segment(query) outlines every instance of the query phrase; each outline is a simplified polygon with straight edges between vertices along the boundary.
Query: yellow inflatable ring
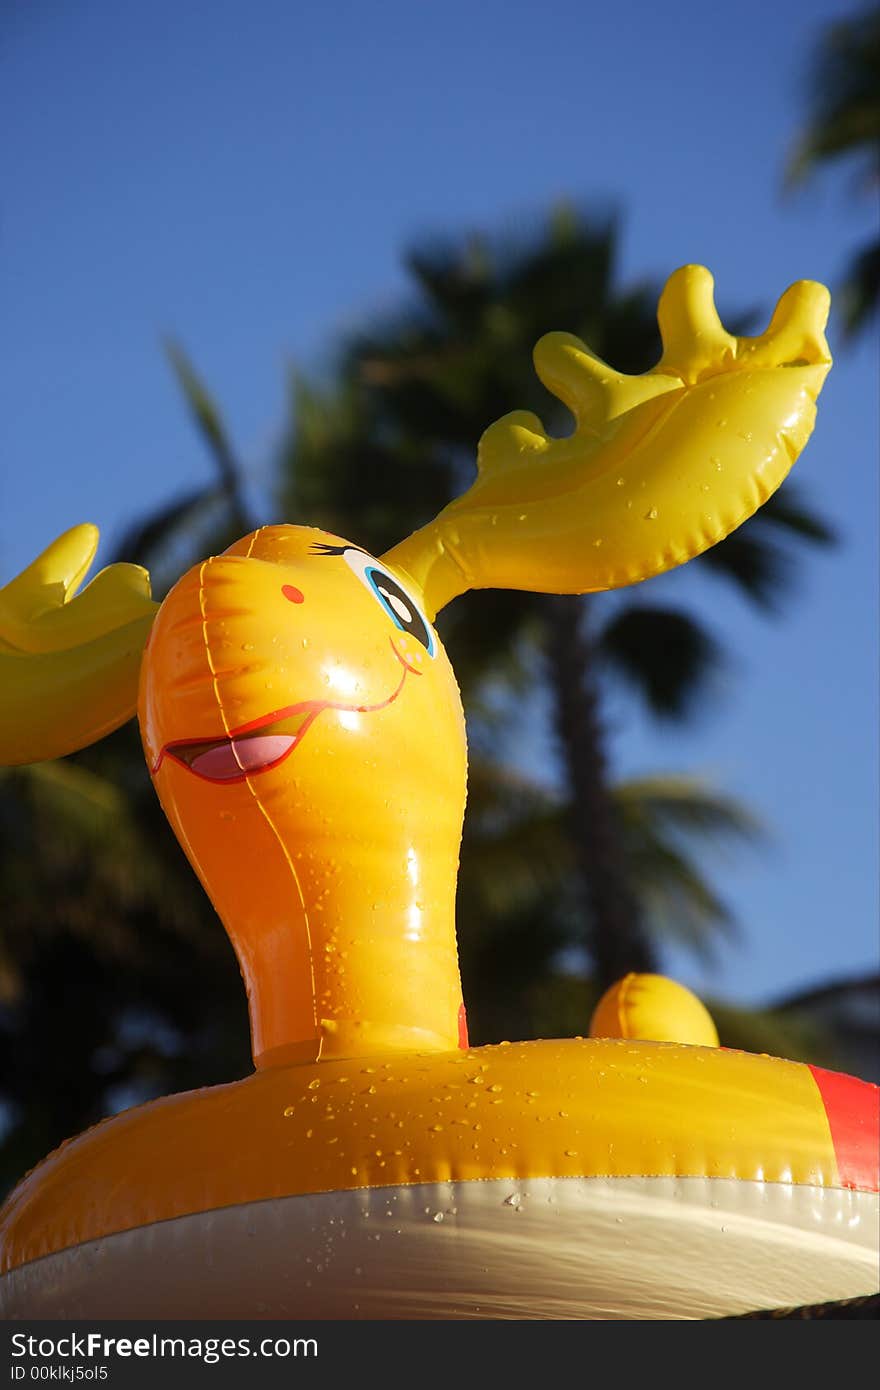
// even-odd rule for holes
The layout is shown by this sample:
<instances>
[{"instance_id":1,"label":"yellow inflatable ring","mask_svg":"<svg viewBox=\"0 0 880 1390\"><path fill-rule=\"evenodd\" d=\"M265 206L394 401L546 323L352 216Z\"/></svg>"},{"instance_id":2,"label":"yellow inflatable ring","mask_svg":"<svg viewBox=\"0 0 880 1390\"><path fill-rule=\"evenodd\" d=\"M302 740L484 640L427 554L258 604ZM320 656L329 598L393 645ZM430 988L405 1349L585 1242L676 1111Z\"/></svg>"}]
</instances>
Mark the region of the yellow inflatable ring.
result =
<instances>
[{"instance_id":1,"label":"yellow inflatable ring","mask_svg":"<svg viewBox=\"0 0 880 1390\"><path fill-rule=\"evenodd\" d=\"M51 1156L20 1186L2 1218L4 1269L0 1306L6 1318L171 1317L422 1318L695 1318L860 1295L877 1286L876 1088L802 1064L688 1045L589 1039L511 1044L438 1054L416 1053L268 1069L238 1083L165 1099L104 1122Z\"/></svg>"}]
</instances>

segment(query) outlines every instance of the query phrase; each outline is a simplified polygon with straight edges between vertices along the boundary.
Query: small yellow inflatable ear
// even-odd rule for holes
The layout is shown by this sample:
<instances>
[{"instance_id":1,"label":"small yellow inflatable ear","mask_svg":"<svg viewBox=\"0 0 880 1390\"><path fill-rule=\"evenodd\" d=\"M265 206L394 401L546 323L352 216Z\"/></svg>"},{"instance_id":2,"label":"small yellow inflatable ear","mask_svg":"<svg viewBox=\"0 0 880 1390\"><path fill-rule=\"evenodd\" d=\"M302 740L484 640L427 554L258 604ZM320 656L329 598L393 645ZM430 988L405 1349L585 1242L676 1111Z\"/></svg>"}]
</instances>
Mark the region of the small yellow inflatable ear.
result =
<instances>
[{"instance_id":1,"label":"small yellow inflatable ear","mask_svg":"<svg viewBox=\"0 0 880 1390\"><path fill-rule=\"evenodd\" d=\"M430 616L467 589L496 587L552 593L590 593L636 583L683 563L712 546L752 515L782 482L813 430L816 400L832 361L823 333L831 300L823 286L803 280L784 293L765 333L756 338L736 337L725 330L714 307L712 275L704 267L683 266L670 277L657 308L664 353L656 368L631 377L604 363L571 333L548 333L533 352L538 378L572 411L576 430L567 438L550 438L537 416L519 410L490 425L479 443L477 481L433 521L383 556L421 589Z\"/></svg>"},{"instance_id":2,"label":"small yellow inflatable ear","mask_svg":"<svg viewBox=\"0 0 880 1390\"><path fill-rule=\"evenodd\" d=\"M607 990L598 1003L590 1023L590 1036L594 1038L618 1038L681 1043L718 1047L719 1039L713 1020L702 1002L689 990L672 980L659 975L630 973Z\"/></svg>"},{"instance_id":3,"label":"small yellow inflatable ear","mask_svg":"<svg viewBox=\"0 0 880 1390\"><path fill-rule=\"evenodd\" d=\"M62 534L29 566L0 591L0 765L18 765L66 755L109 733L135 714L141 655L158 606L151 598L148 573L137 565L115 564L100 572L81 594L76 593L96 554L99 536L97 528L85 523Z\"/></svg>"}]
</instances>

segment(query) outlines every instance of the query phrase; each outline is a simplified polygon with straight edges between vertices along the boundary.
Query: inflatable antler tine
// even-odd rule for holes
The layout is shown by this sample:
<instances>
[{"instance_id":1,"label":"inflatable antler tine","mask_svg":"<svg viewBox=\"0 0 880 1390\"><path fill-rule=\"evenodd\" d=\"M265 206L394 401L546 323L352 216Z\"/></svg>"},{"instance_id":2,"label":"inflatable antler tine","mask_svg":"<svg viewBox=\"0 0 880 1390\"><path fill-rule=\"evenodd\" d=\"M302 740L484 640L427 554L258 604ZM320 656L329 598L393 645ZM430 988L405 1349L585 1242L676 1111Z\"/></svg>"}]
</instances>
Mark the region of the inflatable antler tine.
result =
<instances>
[{"instance_id":1,"label":"inflatable antler tine","mask_svg":"<svg viewBox=\"0 0 880 1390\"><path fill-rule=\"evenodd\" d=\"M11 632L23 634L34 619L67 600L67 596L75 591L82 582L95 557L99 540L98 528L89 524L81 524L70 529L58 537L23 571L0 590L0 638L11 640Z\"/></svg>"},{"instance_id":2,"label":"inflatable antler tine","mask_svg":"<svg viewBox=\"0 0 880 1390\"><path fill-rule=\"evenodd\" d=\"M677 270L668 280L659 300L657 314L663 350L658 370L679 376L686 384L698 381L706 367L718 371L719 365L732 362L736 356L737 339L724 329L714 302L714 278L704 266L688 265Z\"/></svg>"},{"instance_id":3,"label":"inflatable antler tine","mask_svg":"<svg viewBox=\"0 0 880 1390\"><path fill-rule=\"evenodd\" d=\"M752 366L765 366L776 362L808 364L829 367L830 356L824 334L830 310L830 295L825 286L813 281L801 280L790 286L780 298L765 333L755 338L740 339L740 360Z\"/></svg>"},{"instance_id":4,"label":"inflatable antler tine","mask_svg":"<svg viewBox=\"0 0 880 1390\"><path fill-rule=\"evenodd\" d=\"M97 740L129 719L135 712L141 655L158 606L151 599L148 573L139 566L117 563L100 572L81 594L76 593L96 554L99 536L97 527L85 524L65 532L0 591L0 765L17 765L65 755Z\"/></svg>"}]
</instances>

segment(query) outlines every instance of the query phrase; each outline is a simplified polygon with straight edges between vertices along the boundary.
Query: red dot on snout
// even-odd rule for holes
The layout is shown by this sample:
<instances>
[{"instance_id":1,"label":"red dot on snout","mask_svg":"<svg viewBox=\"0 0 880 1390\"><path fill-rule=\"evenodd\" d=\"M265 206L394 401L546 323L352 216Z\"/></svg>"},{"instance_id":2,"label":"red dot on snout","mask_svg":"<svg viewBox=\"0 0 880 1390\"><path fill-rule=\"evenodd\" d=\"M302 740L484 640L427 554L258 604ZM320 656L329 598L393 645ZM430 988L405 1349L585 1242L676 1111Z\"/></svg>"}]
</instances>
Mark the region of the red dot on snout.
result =
<instances>
[{"instance_id":1,"label":"red dot on snout","mask_svg":"<svg viewBox=\"0 0 880 1390\"><path fill-rule=\"evenodd\" d=\"M304 602L304 595L301 590L292 585L287 584L281 587L283 596L291 602L298 604Z\"/></svg>"}]
</instances>

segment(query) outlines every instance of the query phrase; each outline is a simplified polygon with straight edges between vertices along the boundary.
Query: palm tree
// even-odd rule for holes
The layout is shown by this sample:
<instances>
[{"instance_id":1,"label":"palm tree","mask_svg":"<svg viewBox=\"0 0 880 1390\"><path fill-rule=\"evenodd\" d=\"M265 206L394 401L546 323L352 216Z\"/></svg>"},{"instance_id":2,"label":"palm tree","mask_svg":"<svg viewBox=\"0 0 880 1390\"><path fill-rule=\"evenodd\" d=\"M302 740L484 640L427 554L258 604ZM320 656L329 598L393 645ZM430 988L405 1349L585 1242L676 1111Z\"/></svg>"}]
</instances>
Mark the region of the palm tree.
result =
<instances>
[{"instance_id":1,"label":"palm tree","mask_svg":"<svg viewBox=\"0 0 880 1390\"><path fill-rule=\"evenodd\" d=\"M419 248L407 258L414 294L399 313L343 343L336 381L324 388L296 376L292 385L291 425L281 457L284 512L293 519L313 520L380 552L425 521L468 483L477 439L486 425L514 406L534 410L559 435L571 427L565 411L532 376L531 347L545 331L562 327L584 338L598 354L625 372L644 372L659 356L655 314L657 285L617 286L615 273L616 227L612 217L590 220L565 207L528 243L477 237ZM607 984L629 969L651 969L658 960L651 919L634 887L608 763L603 724L603 674L612 669L636 688L654 713L670 718L685 716L720 653L716 641L687 612L653 604L505 593L477 593L441 617L441 628L472 712L501 679L519 681L541 663L548 685L566 789L568 837L580 886L577 919L600 983ZM818 541L829 537L788 488L750 523L699 562L735 584L752 600L770 606L784 579L780 535ZM477 719L476 742L490 737Z\"/></svg>"},{"instance_id":2,"label":"palm tree","mask_svg":"<svg viewBox=\"0 0 880 1390\"><path fill-rule=\"evenodd\" d=\"M788 178L796 184L830 162L852 157L860 163L863 186L876 192L880 171L880 7L871 6L843 20L837 20L825 28L816 49L809 77L809 115L789 161ZM865 329L880 305L880 236L874 236L851 256L841 293L843 323L851 335Z\"/></svg>"}]
</instances>

